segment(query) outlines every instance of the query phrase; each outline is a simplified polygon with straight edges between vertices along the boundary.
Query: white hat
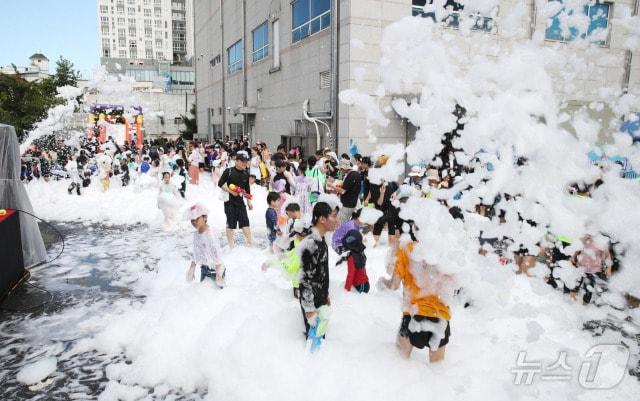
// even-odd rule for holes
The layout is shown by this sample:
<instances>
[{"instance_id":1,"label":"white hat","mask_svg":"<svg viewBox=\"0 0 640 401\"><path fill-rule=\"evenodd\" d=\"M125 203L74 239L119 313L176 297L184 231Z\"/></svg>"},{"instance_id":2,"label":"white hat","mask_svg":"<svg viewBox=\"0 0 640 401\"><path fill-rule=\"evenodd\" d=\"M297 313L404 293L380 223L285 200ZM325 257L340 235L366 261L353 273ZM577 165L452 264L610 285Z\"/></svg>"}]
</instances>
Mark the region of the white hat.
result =
<instances>
[{"instance_id":1,"label":"white hat","mask_svg":"<svg viewBox=\"0 0 640 401\"><path fill-rule=\"evenodd\" d=\"M415 191L412 187L402 184L399 188L396 193L396 198L399 199L408 198L414 195L415 195Z\"/></svg>"},{"instance_id":2,"label":"white hat","mask_svg":"<svg viewBox=\"0 0 640 401\"><path fill-rule=\"evenodd\" d=\"M439 180L439 178L438 171L435 169L428 169L427 172L427 179L429 180L433 179L434 180Z\"/></svg>"},{"instance_id":3,"label":"white hat","mask_svg":"<svg viewBox=\"0 0 640 401\"><path fill-rule=\"evenodd\" d=\"M336 161L336 162L338 161L338 157L336 153L332 151L328 152L325 154L330 157Z\"/></svg>"},{"instance_id":4,"label":"white hat","mask_svg":"<svg viewBox=\"0 0 640 401\"><path fill-rule=\"evenodd\" d=\"M425 171L424 170L420 165L413 165L408 175L412 177L421 177L423 176Z\"/></svg>"},{"instance_id":5,"label":"white hat","mask_svg":"<svg viewBox=\"0 0 640 401\"><path fill-rule=\"evenodd\" d=\"M339 169L342 170L351 170L353 167L350 161L345 159L341 159L339 165Z\"/></svg>"},{"instance_id":6,"label":"white hat","mask_svg":"<svg viewBox=\"0 0 640 401\"><path fill-rule=\"evenodd\" d=\"M205 206L200 203L197 203L193 205L187 210L187 218L190 220L195 220L201 216L209 214L209 210Z\"/></svg>"}]
</instances>

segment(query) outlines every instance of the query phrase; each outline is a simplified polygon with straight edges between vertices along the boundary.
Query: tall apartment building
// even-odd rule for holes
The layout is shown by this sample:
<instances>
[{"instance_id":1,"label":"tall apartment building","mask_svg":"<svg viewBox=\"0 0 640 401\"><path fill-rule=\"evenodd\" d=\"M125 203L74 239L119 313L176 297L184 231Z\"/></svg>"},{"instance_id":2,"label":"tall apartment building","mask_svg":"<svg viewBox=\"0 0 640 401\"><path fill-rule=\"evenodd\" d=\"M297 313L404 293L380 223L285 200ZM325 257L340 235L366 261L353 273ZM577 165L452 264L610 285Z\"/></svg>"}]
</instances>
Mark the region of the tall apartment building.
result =
<instances>
[{"instance_id":1,"label":"tall apartment building","mask_svg":"<svg viewBox=\"0 0 640 401\"><path fill-rule=\"evenodd\" d=\"M195 76L193 64L193 0L97 0L101 62L108 72L126 75L134 78L137 82L134 87L141 106L145 111L145 135L152 137L177 137L184 126L181 115L188 115L191 105L195 102L194 91ZM105 101L101 96L91 94L86 98L96 103Z\"/></svg>"},{"instance_id":2,"label":"tall apartment building","mask_svg":"<svg viewBox=\"0 0 640 401\"><path fill-rule=\"evenodd\" d=\"M360 92L374 96L380 83L378 68L380 61L382 32L386 26L408 16L433 18L433 0L214 0L196 2L194 15L196 88L198 125L201 135L210 138L250 136L273 145L284 143L290 146L302 145L307 152L321 146L333 146L344 152L354 140L365 153L374 146L366 141L368 129L372 129L379 143L406 143L417 129L395 114L389 105L395 97L411 97L420 93L388 93L382 99L382 107L391 124L383 129L367 126L366 117L360 110L340 103L336 94L345 89L358 88ZM537 0L502 0L491 15L464 14L464 6L453 0L447 0L445 6L455 12L440 23L442 34L461 35L458 26L464 18L474 18L470 44L465 50L471 57L491 43L501 49L542 36L544 46L560 46L569 56L586 57L590 67L580 71L572 85L558 85L558 96L571 109L599 100L599 90L606 87L640 93L640 57L634 55L623 46L629 35L624 28L610 23L629 9L637 15L639 0L619 0L595 1L586 6L584 12L589 18L588 34L606 28L607 35L587 57L584 50L566 45L577 37L560 29L561 22L558 15L549 18L537 6ZM515 35L503 31L501 19L524 2L527 11L518 13L519 33ZM550 71L553 79L565 80L562 71ZM601 117L612 119L612 113L605 108ZM473 39L485 46L473 46Z\"/></svg>"},{"instance_id":3,"label":"tall apartment building","mask_svg":"<svg viewBox=\"0 0 640 401\"><path fill-rule=\"evenodd\" d=\"M193 0L97 0L99 27L99 38L101 46L101 64L105 65L108 71L122 73L134 77L137 81L153 82L155 86L172 93L189 93L193 92L194 76L192 63L193 55Z\"/></svg>"}]
</instances>

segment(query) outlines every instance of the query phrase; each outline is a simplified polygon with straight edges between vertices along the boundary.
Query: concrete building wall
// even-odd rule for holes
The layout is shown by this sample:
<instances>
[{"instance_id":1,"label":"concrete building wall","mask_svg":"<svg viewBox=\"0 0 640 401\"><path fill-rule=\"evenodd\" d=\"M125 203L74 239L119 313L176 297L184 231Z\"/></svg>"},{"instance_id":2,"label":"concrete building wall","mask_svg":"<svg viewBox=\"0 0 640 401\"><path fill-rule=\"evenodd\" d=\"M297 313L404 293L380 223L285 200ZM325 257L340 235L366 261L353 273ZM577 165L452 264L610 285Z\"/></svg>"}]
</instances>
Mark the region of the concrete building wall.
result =
<instances>
[{"instance_id":1,"label":"concrete building wall","mask_svg":"<svg viewBox=\"0 0 640 401\"><path fill-rule=\"evenodd\" d=\"M246 0L246 24L243 32L243 15L242 2L223 2L224 34L224 45L221 41L219 3L196 4L195 17L195 32L196 54L200 57L196 62L196 82L198 98L198 120L200 132L214 135L213 127L222 125L224 112L224 135L230 135L229 124L247 123L243 133L251 135L252 139L265 141L273 146L280 143L281 137L295 134L295 120L303 120L303 102L309 98L310 111L330 113L330 88L320 88L320 72L330 71L331 29L323 30L292 45L291 18L291 6L288 0L261 1L257 0ZM269 39L269 55L261 60L253 62L253 31L264 22L268 23ZM228 74L228 48L243 38L244 69ZM279 23L279 67L274 66L274 21ZM225 103L222 104L223 72L225 89ZM245 97L244 80L246 75L247 80ZM247 110L256 114L242 114Z\"/></svg>"},{"instance_id":2,"label":"concrete building wall","mask_svg":"<svg viewBox=\"0 0 640 401\"><path fill-rule=\"evenodd\" d=\"M246 107L255 108L255 138L273 145L280 142L280 135L286 135L295 129L295 120L302 119L302 101L310 98L312 111L331 111L331 90L319 88L319 73L331 69L331 30L327 29L292 45L291 34L291 2L287 0L258 1L246 0L247 8L244 51L247 80ZM564 52L567 56L584 60L586 66L568 79L562 69L550 70L559 100L564 102L568 111L601 99L601 88L622 89L628 55L623 46L628 34L623 27L613 25L606 46L581 49L569 43L545 40L547 21L535 6L535 0L501 0L492 32L471 32L472 43L492 45L496 52L510 48L519 42L534 40ZM243 115L237 112L244 106L243 70L227 75L227 48L242 37L242 1L224 2L224 45L220 44L220 26L219 1L196 5L195 41L198 54L207 54L198 64L197 84L199 127L207 127L211 134L211 125L222 123L221 106L227 118L226 124L243 122ZM380 84L378 69L381 53L379 46L384 28L390 24L412 14L412 0L339 0L340 13L339 36L339 91L357 87L361 92L373 95ZM355 108L340 104L338 110L338 150L344 152L354 140L363 152L370 152L376 146L367 141L369 129L378 137L378 143L406 142L407 124L391 111L385 113L391 122L387 128L368 126L364 115ZM273 33L270 25L270 53L268 58L254 64L251 60L251 30L267 19L280 19L280 69L273 72ZM519 34L507 35L501 21L517 7L521 9ZM640 92L640 55L636 55L630 67L629 91ZM622 15L623 7L633 7L635 0L612 0L609 22ZM616 124L612 112L605 107L598 116L602 121L603 129ZM471 56L480 51L486 51L486 46L463 45L463 51ZM391 103L394 96L406 96L410 93L388 94L381 102L383 108ZM441 35L462 35L458 29L442 27ZM222 105L222 74L224 70L226 102ZM208 62L219 54L223 62L214 65Z\"/></svg>"}]
</instances>

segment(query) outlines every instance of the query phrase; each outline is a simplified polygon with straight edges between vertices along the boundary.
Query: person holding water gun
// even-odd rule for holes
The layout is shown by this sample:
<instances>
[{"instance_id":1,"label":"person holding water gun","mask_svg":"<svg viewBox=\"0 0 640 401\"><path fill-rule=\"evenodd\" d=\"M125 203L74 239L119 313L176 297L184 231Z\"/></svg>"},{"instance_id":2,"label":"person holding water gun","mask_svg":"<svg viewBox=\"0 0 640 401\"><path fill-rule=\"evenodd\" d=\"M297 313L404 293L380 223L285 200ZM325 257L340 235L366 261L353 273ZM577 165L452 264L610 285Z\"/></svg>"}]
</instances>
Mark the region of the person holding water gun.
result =
<instances>
[{"instance_id":1,"label":"person holding water gun","mask_svg":"<svg viewBox=\"0 0 640 401\"><path fill-rule=\"evenodd\" d=\"M235 158L235 166L225 170L220 178L218 185L222 190L228 193L228 198L224 203L224 209L227 221L226 232L229 247L233 248L234 244L233 233L236 228L240 228L242 231L248 246L252 246L253 242L248 215L246 208L253 209L249 180L249 174L247 170L247 164L249 160L249 155L244 151L238 151ZM244 200L246 198L246 206Z\"/></svg>"},{"instance_id":2,"label":"person holding water gun","mask_svg":"<svg viewBox=\"0 0 640 401\"><path fill-rule=\"evenodd\" d=\"M312 217L313 231L298 245L300 254L301 268L299 279L300 297L300 304L306 331L305 332L307 339L310 343L311 351L316 350L322 342L326 329L326 323L328 316L327 310L330 305L329 290L329 256L328 247L324 237L326 233L336 229L338 208L332 208L327 202L317 202L313 208Z\"/></svg>"}]
</instances>

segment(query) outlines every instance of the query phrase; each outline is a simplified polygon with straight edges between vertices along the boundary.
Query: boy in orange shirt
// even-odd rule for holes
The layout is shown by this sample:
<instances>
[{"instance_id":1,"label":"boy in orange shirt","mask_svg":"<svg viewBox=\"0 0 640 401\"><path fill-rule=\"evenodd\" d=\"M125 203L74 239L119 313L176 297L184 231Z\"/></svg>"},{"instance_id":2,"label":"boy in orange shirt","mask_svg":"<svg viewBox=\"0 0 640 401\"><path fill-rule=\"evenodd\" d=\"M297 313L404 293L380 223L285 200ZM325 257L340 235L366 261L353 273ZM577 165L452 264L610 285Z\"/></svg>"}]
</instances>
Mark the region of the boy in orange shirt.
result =
<instances>
[{"instance_id":1,"label":"boy in orange shirt","mask_svg":"<svg viewBox=\"0 0 640 401\"><path fill-rule=\"evenodd\" d=\"M429 347L429 361L436 362L443 360L445 355L445 346L449 342L451 313L449 308L440 298L439 294L443 286L451 278L438 272L436 268L424 262L411 259L411 254L417 244L415 240L404 246L400 246L396 252L396 259L392 277L389 279L381 278L381 282L385 287L395 290L403 283L403 316L396 343L400 353L408 359L412 351L412 347L420 348Z\"/></svg>"}]
</instances>

